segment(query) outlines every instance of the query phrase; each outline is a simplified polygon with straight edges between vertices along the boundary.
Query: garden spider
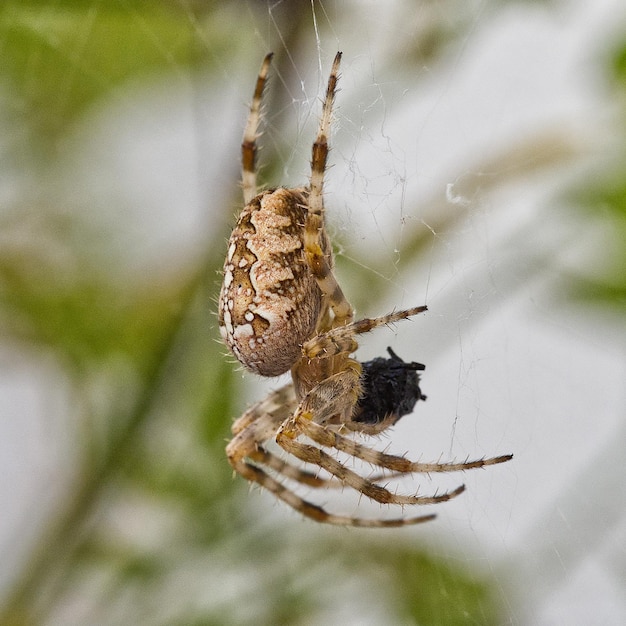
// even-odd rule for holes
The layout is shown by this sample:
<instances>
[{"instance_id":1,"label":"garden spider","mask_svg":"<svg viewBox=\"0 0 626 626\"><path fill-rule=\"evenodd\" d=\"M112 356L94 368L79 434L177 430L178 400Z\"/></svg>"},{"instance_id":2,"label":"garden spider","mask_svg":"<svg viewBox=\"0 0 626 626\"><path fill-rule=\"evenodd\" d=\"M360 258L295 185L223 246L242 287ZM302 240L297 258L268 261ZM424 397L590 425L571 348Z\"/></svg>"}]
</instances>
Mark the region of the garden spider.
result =
<instances>
[{"instance_id":1,"label":"garden spider","mask_svg":"<svg viewBox=\"0 0 626 626\"><path fill-rule=\"evenodd\" d=\"M330 74L317 137L313 145L310 185L292 189L280 187L258 193L256 179L256 154L261 102L272 56L266 55L258 77L242 144L242 169L244 206L229 241L219 302L219 327L226 345L248 370L272 378L291 370L292 383L270 393L268 397L249 408L232 426L233 437L225 449L231 466L243 477L264 487L300 513L319 522L348 526L389 527L419 523L434 519L434 515L389 519L367 519L333 514L297 495L288 485L289 481L315 487L339 485L351 488L377 502L392 505L432 504L446 501L462 493L464 486L433 496L395 494L379 483L385 477L421 473L461 471L509 461L511 455L458 463L419 463L372 449L346 436L350 431L367 435L379 434L412 410L421 396L417 371L425 368L420 363L405 363L389 349L390 357L361 364L351 356L357 349L356 335L405 319L427 310L425 305L353 322L353 311L333 273L333 254L324 223L323 185L328 153L328 139L341 54L337 53ZM382 473L367 479L345 465L329 452L333 449L378 468ZM266 449L266 442L273 440L293 458L327 472L328 478L303 470Z\"/></svg>"}]
</instances>

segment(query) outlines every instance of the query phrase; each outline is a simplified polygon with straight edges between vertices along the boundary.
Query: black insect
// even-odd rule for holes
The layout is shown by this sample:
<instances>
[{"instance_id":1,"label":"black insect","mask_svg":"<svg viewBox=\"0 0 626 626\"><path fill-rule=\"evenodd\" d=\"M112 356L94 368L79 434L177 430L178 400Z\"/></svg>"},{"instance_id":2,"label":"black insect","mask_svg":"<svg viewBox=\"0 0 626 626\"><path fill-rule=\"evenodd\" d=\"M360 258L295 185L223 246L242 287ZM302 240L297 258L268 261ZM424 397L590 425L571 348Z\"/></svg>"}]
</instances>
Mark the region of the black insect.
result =
<instances>
[{"instance_id":1,"label":"black insect","mask_svg":"<svg viewBox=\"0 0 626 626\"><path fill-rule=\"evenodd\" d=\"M355 421L363 424L376 425L385 422L389 425L396 423L401 417L412 412L418 400L426 400L426 396L422 394L419 385L420 377L418 373L426 368L423 364L415 362L404 362L389 346L387 350L391 358L379 357L367 362L362 363L363 372L362 383L364 392L358 403Z\"/></svg>"}]
</instances>

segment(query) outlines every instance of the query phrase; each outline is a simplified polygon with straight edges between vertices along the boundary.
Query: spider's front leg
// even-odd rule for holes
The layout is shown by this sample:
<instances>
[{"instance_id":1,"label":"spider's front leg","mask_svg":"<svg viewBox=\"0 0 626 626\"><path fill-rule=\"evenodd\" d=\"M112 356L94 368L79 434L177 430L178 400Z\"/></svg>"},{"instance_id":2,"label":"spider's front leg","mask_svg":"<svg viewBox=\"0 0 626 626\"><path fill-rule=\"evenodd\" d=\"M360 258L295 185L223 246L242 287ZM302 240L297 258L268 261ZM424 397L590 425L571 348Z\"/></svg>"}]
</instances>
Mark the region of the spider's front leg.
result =
<instances>
[{"instance_id":1,"label":"spider's front leg","mask_svg":"<svg viewBox=\"0 0 626 626\"><path fill-rule=\"evenodd\" d=\"M332 249L325 228L325 211L323 199L324 176L326 168L329 149L328 142L330 131L332 112L338 78L339 67L342 55L339 51L335 57L329 79L317 136L312 148L311 171L307 216L303 231L304 251L305 260L321 291L327 299L334 313L333 326L339 326L351 321L353 317L353 309L343 292L333 273L333 262Z\"/></svg>"},{"instance_id":2,"label":"spider's front leg","mask_svg":"<svg viewBox=\"0 0 626 626\"><path fill-rule=\"evenodd\" d=\"M303 346L302 351L304 356L311 359L321 356L328 357L342 352L351 353L357 350L358 345L355 339L355 335L369 332L380 326L387 325L409 318L417 314L427 311L427 306L423 305L373 318L364 318L348 324L334 328L307 341Z\"/></svg>"}]
</instances>

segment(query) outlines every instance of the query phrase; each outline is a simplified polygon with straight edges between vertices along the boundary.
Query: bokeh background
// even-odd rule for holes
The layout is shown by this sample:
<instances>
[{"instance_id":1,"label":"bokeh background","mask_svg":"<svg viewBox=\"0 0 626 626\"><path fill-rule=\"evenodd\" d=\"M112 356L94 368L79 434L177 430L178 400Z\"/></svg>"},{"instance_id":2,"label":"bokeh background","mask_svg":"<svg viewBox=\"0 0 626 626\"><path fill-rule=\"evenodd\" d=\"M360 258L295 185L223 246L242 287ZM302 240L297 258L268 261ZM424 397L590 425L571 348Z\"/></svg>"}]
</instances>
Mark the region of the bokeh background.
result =
<instances>
[{"instance_id":1,"label":"bokeh background","mask_svg":"<svg viewBox=\"0 0 626 626\"><path fill-rule=\"evenodd\" d=\"M616 624L626 623L625 375L626 209L626 8L621 0L462 0L372 2L156 0L3 0L0 17L0 624L23 625ZM439 518L426 526L380 531L319 527L233 475L223 453L232 419L282 381L262 381L237 369L218 340L215 308L226 241L240 204L239 144L258 67L267 50L276 52L265 105L261 182L298 186L306 181L323 88L336 50L344 51L326 190L329 227L336 248L339 280L362 316L427 302L428 314L362 339L361 360L382 354L388 344L406 359L427 363L422 385L428 399L377 444L422 461L515 453L512 463L460 476L420 477L421 494L467 483L466 494L435 509ZM393 513L342 493L307 494L341 513L382 516Z\"/></svg>"}]
</instances>

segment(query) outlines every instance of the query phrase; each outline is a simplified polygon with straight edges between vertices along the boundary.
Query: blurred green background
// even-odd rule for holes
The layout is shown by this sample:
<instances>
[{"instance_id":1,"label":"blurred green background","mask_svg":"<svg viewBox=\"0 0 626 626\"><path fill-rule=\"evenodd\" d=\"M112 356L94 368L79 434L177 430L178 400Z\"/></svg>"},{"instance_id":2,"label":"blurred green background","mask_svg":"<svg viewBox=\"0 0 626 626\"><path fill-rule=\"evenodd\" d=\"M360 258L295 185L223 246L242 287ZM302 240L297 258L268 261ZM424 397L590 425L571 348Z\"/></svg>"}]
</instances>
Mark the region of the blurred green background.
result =
<instances>
[{"instance_id":1,"label":"blurred green background","mask_svg":"<svg viewBox=\"0 0 626 626\"><path fill-rule=\"evenodd\" d=\"M402 212L384 212L390 189L380 192L354 144L374 151L372 170L392 172L399 188L423 165L403 157L393 125L394 107L415 112L407 135L426 133L431 113L413 105L431 82L448 80L452 68L505 17L529 30L573 22L575 2L397 2L381 8L370 3L71 0L43 1L5 0L0 6L0 238L0 324L5 397L0 415L4 473L0 624L465 624L526 623L528 598L517 577L523 546L495 559L470 547L449 546L431 530L367 531L316 527L233 476L223 452L233 418L268 389L237 370L218 340L215 311L224 246L240 203L238 149L249 97L262 56L271 48L277 54L266 99L267 125L262 142L262 183L301 185L319 110L319 95L336 49L345 50L330 179L328 195L339 216L330 216L342 283L360 312L378 314L398 306L397 287L417 278L414 267L427 268L436 283L439 248L444 248L443 266L456 257L447 233L463 233L477 197L505 198L518 185L548 180L560 215L590 237L583 255L567 256L571 240L545 235L546 207L538 201L529 221L508 223L503 246L490 250L492 262L506 248L509 287L496 290L514 306L528 285L549 282L542 307L558 309L561 319L584 314L599 349L622 350L626 281L626 20L613 19L613 32L587 38L585 73L603 107L586 126L530 129L505 146L478 147L437 176L455 187L402 195ZM519 475L550 451L510 437L467 455L521 453ZM547 506L528 501L514 488L494 493L505 519L522 509ZM371 183L365 208L358 196L345 214L340 187L362 188ZM506 130L501 117L483 115L493 139ZM520 260L512 243L521 241L534 253ZM459 338L444 334L434 337L444 351ZM372 224L350 230L361 209ZM598 411L623 412L623 406L608 406L597 396ZM513 76L526 71L522 57L509 67ZM444 109L449 88L440 91L434 109ZM614 599L616 622L626 607ZM421 304L424 298L411 295L403 305ZM369 107L382 118L369 126ZM494 307L490 323L505 324ZM452 139L438 127L442 147ZM494 531L506 544L505 524ZM613 575L623 572L624 560L618 560ZM463 329L452 306L457 332Z\"/></svg>"}]
</instances>

